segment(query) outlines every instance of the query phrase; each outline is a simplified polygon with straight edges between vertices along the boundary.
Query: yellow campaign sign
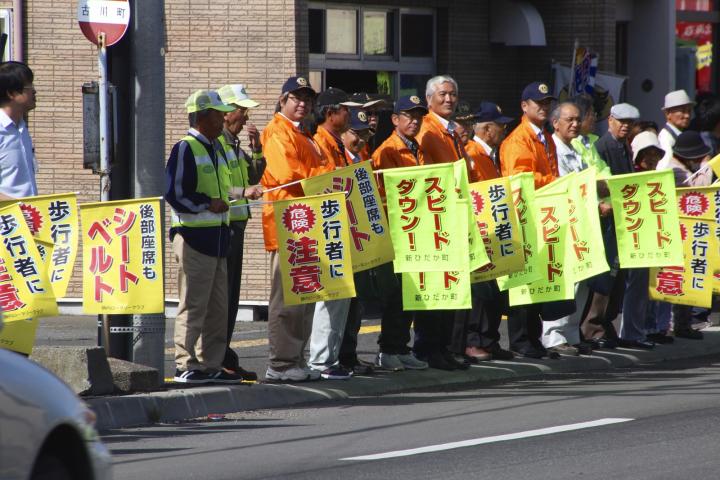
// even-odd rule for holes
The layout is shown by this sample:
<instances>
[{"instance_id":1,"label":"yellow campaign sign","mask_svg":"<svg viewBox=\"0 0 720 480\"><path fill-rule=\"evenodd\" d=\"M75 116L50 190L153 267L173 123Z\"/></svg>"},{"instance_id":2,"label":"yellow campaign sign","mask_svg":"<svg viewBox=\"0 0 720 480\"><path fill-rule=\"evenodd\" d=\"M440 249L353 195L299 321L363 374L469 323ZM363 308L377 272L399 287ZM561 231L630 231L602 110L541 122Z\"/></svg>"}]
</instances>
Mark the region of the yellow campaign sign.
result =
<instances>
[{"instance_id":1,"label":"yellow campaign sign","mask_svg":"<svg viewBox=\"0 0 720 480\"><path fill-rule=\"evenodd\" d=\"M525 259L523 253L523 240L517 217L517 213L513 203L513 196L509 178L504 177L470 184L470 193L476 225L480 232L490 263L471 273L472 283L489 280L523 270L525 265Z\"/></svg>"},{"instance_id":2,"label":"yellow campaign sign","mask_svg":"<svg viewBox=\"0 0 720 480\"><path fill-rule=\"evenodd\" d=\"M54 294L58 298L65 296L72 273L78 250L78 206L75 192L21 198L16 202L3 202L0 206L19 202L22 211L32 235L37 239L54 244L53 255L50 257L52 267L48 273Z\"/></svg>"},{"instance_id":3,"label":"yellow campaign sign","mask_svg":"<svg viewBox=\"0 0 720 480\"><path fill-rule=\"evenodd\" d=\"M535 206L535 194L534 177L532 173L526 172L509 177L512 191L514 207L517 215L523 242L523 255L525 263L523 269L505 276L498 277L496 281L500 290L502 291L530 283L543 277L539 254L540 232L536 225L537 213Z\"/></svg>"},{"instance_id":4,"label":"yellow campaign sign","mask_svg":"<svg viewBox=\"0 0 720 480\"><path fill-rule=\"evenodd\" d=\"M684 261L683 266L655 268L650 269L650 278L649 293L651 299L673 303L707 308L711 308L714 279L714 274L720 269L719 244L715 229L717 225L713 220L697 218L680 217L680 227L684 250Z\"/></svg>"},{"instance_id":5,"label":"yellow campaign sign","mask_svg":"<svg viewBox=\"0 0 720 480\"><path fill-rule=\"evenodd\" d=\"M572 253L569 248L568 235L569 211L566 192L557 194L537 195L535 201L538 215L537 224L542 233L539 248L539 256L542 260L543 278L528 284L513 288L509 290L509 301L511 306L566 300L574 298L574 280L568 260Z\"/></svg>"},{"instance_id":6,"label":"yellow campaign sign","mask_svg":"<svg viewBox=\"0 0 720 480\"><path fill-rule=\"evenodd\" d=\"M473 271L490 263L482 236L475 220L475 216L472 208L466 161L461 159L453 163L456 189L460 202L460 208L466 212L468 233L468 251L469 257L468 270Z\"/></svg>"},{"instance_id":7,"label":"yellow campaign sign","mask_svg":"<svg viewBox=\"0 0 720 480\"><path fill-rule=\"evenodd\" d=\"M160 198L144 198L139 199L92 203L81 205L80 209L82 225L83 251L83 312L87 314L122 314L163 313L164 309L163 262Z\"/></svg>"},{"instance_id":8,"label":"yellow campaign sign","mask_svg":"<svg viewBox=\"0 0 720 480\"><path fill-rule=\"evenodd\" d=\"M394 260L394 254L387 221L373 173L370 161L365 161L318 176L303 180L301 183L304 193L309 196L337 192L345 193L352 251L353 272L363 271Z\"/></svg>"},{"instance_id":9,"label":"yellow campaign sign","mask_svg":"<svg viewBox=\"0 0 720 480\"><path fill-rule=\"evenodd\" d=\"M720 177L720 154L719 154L714 157L706 164L706 168L709 167L714 171L715 176Z\"/></svg>"},{"instance_id":10,"label":"yellow campaign sign","mask_svg":"<svg viewBox=\"0 0 720 480\"><path fill-rule=\"evenodd\" d=\"M355 291L352 268L352 252L345 198L344 193L334 193L316 196L297 198L274 202L274 213L277 229L279 261L283 287L284 301L287 306L354 297Z\"/></svg>"},{"instance_id":11,"label":"yellow campaign sign","mask_svg":"<svg viewBox=\"0 0 720 480\"><path fill-rule=\"evenodd\" d=\"M683 265L683 249L680 234L674 177L672 170L661 170L613 176L607 179L612 205L621 268L638 268Z\"/></svg>"},{"instance_id":12,"label":"yellow campaign sign","mask_svg":"<svg viewBox=\"0 0 720 480\"><path fill-rule=\"evenodd\" d=\"M384 180L387 197L388 214L391 234L395 253L394 266L395 272L444 271L468 271L469 260L467 231L461 235L460 224L467 223L467 217L459 205L455 185L453 164L446 163L414 167L394 168L384 172Z\"/></svg>"},{"instance_id":13,"label":"yellow campaign sign","mask_svg":"<svg viewBox=\"0 0 720 480\"><path fill-rule=\"evenodd\" d=\"M679 216L684 217L712 220L716 222L720 221L720 183L712 186L677 188L676 192Z\"/></svg>"},{"instance_id":14,"label":"yellow campaign sign","mask_svg":"<svg viewBox=\"0 0 720 480\"><path fill-rule=\"evenodd\" d=\"M0 347L29 354L34 343L37 318L47 316L54 316L58 313L56 300L54 295L34 239L24 218L23 212L18 204L0 209L0 269L0 308L3 312L4 327L0 332Z\"/></svg>"},{"instance_id":15,"label":"yellow campaign sign","mask_svg":"<svg viewBox=\"0 0 720 480\"><path fill-rule=\"evenodd\" d=\"M445 310L468 309L472 308L470 276L468 272L459 272L402 272L402 283L403 309L407 311L422 310Z\"/></svg>"},{"instance_id":16,"label":"yellow campaign sign","mask_svg":"<svg viewBox=\"0 0 720 480\"><path fill-rule=\"evenodd\" d=\"M570 248L574 254L571 258L571 265L575 282L579 282L610 270L605 255L604 243L596 239L602 239L602 229L599 216L597 196L596 171L594 167L589 168L577 173L573 178L570 186L568 199L570 203L569 222L569 234Z\"/></svg>"}]
</instances>

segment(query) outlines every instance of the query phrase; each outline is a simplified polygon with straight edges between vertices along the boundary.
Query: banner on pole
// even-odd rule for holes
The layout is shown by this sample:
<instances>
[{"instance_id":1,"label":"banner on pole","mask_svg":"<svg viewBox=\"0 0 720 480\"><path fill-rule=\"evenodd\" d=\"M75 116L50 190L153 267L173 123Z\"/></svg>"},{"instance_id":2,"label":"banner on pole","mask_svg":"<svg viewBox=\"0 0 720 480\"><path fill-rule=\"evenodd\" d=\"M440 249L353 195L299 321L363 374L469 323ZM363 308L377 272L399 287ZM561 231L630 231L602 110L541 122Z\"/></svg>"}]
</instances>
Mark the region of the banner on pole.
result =
<instances>
[{"instance_id":1,"label":"banner on pole","mask_svg":"<svg viewBox=\"0 0 720 480\"><path fill-rule=\"evenodd\" d=\"M612 203L620 264L621 268L638 268L668 266L678 266L683 264L683 250L680 235L674 178L672 170L661 170L613 176L607 179Z\"/></svg>"},{"instance_id":2,"label":"banner on pole","mask_svg":"<svg viewBox=\"0 0 720 480\"><path fill-rule=\"evenodd\" d=\"M574 299L574 280L572 276L572 271L568 266L568 259L571 252L569 248L568 235L569 211L566 192L556 194L538 195L534 198L538 214L537 223L541 233L539 256L542 260L542 266L543 278L532 283L509 289L510 306Z\"/></svg>"},{"instance_id":3,"label":"banner on pole","mask_svg":"<svg viewBox=\"0 0 720 480\"><path fill-rule=\"evenodd\" d=\"M478 227L472 207L466 162L462 159L454 162L454 171L457 193L460 200L459 207L462 211L466 212L467 219L468 239L468 252L469 254L468 271L473 271L490 263L482 236Z\"/></svg>"},{"instance_id":4,"label":"banner on pole","mask_svg":"<svg viewBox=\"0 0 720 480\"><path fill-rule=\"evenodd\" d=\"M329 300L336 300L355 296L349 226L344 193L333 193L309 197L296 198L274 202L274 212L277 229L279 259L285 305L297 305Z\"/></svg>"},{"instance_id":5,"label":"banner on pole","mask_svg":"<svg viewBox=\"0 0 720 480\"><path fill-rule=\"evenodd\" d=\"M468 272L406 272L402 273L402 284L403 310L445 310L468 309L472 308L470 276Z\"/></svg>"},{"instance_id":6,"label":"banner on pole","mask_svg":"<svg viewBox=\"0 0 720 480\"><path fill-rule=\"evenodd\" d=\"M509 177L513 196L514 208L517 214L520 231L523 241L522 248L525 265L522 270L497 278L498 287L502 291L530 283L543 277L541 260L539 253L540 230L536 227L537 215L535 204L535 190L533 173L527 172Z\"/></svg>"},{"instance_id":7,"label":"banner on pole","mask_svg":"<svg viewBox=\"0 0 720 480\"><path fill-rule=\"evenodd\" d=\"M523 240L515 208L513 202L512 190L509 177L499 178L470 184L470 193L476 225L480 232L490 263L471 273L471 279L472 283L489 280L523 270L525 265L525 259L523 253Z\"/></svg>"},{"instance_id":8,"label":"banner on pole","mask_svg":"<svg viewBox=\"0 0 720 480\"><path fill-rule=\"evenodd\" d=\"M161 221L160 198L138 199L91 203L80 206L83 241L83 312L87 314L135 314L164 312L163 257L161 246Z\"/></svg>"},{"instance_id":9,"label":"banner on pole","mask_svg":"<svg viewBox=\"0 0 720 480\"><path fill-rule=\"evenodd\" d=\"M54 247L50 261L51 267L48 271L48 275L55 297L60 298L66 295L78 251L78 217L78 206L75 192L21 198L17 201L3 202L0 206L19 203L28 226L33 237L42 241L52 243Z\"/></svg>"},{"instance_id":10,"label":"banner on pole","mask_svg":"<svg viewBox=\"0 0 720 480\"><path fill-rule=\"evenodd\" d=\"M29 354L34 343L38 317L54 316L58 313L56 300L34 239L24 218L24 214L18 203L0 209L0 237L2 241L0 245L0 309L3 313L4 328L0 332L0 347Z\"/></svg>"},{"instance_id":11,"label":"banner on pole","mask_svg":"<svg viewBox=\"0 0 720 480\"><path fill-rule=\"evenodd\" d=\"M683 266L655 268L650 269L650 282L649 291L651 299L666 302L707 308L711 308L714 279L713 275L720 267L720 246L715 231L717 225L714 221L695 217L680 217L680 227L684 250L684 261Z\"/></svg>"},{"instance_id":12,"label":"banner on pole","mask_svg":"<svg viewBox=\"0 0 720 480\"><path fill-rule=\"evenodd\" d=\"M388 213L391 235L395 252L394 266L395 272L468 271L468 244L467 231L464 236L459 234L459 223L467 223L467 216L459 207L454 177L454 165L449 163L415 167L395 168L384 172L384 179L387 196Z\"/></svg>"},{"instance_id":13,"label":"banner on pole","mask_svg":"<svg viewBox=\"0 0 720 480\"><path fill-rule=\"evenodd\" d=\"M303 180L301 184L304 192L308 196L324 194L335 192L345 193L352 252L353 272L366 270L393 260L394 254L387 221L371 166L371 161L365 161L335 171Z\"/></svg>"}]
</instances>

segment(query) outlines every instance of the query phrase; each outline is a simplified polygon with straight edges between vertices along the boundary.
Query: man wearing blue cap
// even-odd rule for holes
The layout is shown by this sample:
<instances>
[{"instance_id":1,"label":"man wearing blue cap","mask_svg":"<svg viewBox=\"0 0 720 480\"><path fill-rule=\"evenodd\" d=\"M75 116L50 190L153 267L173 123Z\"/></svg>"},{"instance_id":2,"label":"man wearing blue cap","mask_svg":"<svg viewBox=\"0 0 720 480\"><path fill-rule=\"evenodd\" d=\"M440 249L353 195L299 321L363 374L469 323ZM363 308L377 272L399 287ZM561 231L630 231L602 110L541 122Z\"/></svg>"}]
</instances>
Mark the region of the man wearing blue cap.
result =
<instances>
[{"instance_id":1,"label":"man wearing blue cap","mask_svg":"<svg viewBox=\"0 0 720 480\"><path fill-rule=\"evenodd\" d=\"M215 91L198 90L187 99L186 106L189 117L190 128L187 135L173 147L166 168L166 185L165 198L173 210L170 237L178 266L179 302L174 334L176 370L174 380L181 383L239 383L243 376L221 369L226 349L227 321L227 257L230 243L229 208L232 187L230 171L217 138L222 134L224 114L235 109L225 105Z\"/></svg>"},{"instance_id":2,"label":"man wearing blue cap","mask_svg":"<svg viewBox=\"0 0 720 480\"><path fill-rule=\"evenodd\" d=\"M474 121L474 135L473 140L480 145L485 153L491 160L497 171L501 171L499 156L499 148L506 135L508 125L514 120L510 117L505 116L500 108L497 104L487 101L483 101L475 114Z\"/></svg>"}]
</instances>

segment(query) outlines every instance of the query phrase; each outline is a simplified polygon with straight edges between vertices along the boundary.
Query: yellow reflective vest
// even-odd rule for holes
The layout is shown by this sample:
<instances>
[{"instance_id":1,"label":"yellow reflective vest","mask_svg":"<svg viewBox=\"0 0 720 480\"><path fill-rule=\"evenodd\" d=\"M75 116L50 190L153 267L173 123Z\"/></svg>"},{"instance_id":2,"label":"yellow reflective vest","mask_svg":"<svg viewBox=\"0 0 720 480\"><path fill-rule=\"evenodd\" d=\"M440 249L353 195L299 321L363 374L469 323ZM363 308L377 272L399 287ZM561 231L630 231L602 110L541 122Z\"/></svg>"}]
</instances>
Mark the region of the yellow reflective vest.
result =
<instances>
[{"instance_id":1,"label":"yellow reflective vest","mask_svg":"<svg viewBox=\"0 0 720 480\"><path fill-rule=\"evenodd\" d=\"M245 188L249 186L249 181L248 168L246 162L238 158L232 145L228 143L224 135L217 138L222 146L231 176L232 187ZM249 217L249 207L247 207L248 199L242 198L232 202L230 209L230 221L246 221Z\"/></svg>"}]
</instances>

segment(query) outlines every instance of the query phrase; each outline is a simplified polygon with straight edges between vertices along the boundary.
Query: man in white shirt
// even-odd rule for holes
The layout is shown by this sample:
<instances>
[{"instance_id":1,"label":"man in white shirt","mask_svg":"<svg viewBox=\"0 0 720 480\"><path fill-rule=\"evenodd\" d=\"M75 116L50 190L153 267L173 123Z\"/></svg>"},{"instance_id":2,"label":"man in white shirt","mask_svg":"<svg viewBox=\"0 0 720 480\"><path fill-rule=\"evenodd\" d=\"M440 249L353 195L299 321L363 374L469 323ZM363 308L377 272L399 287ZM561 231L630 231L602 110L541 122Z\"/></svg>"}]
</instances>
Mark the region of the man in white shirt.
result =
<instances>
[{"instance_id":1,"label":"man in white shirt","mask_svg":"<svg viewBox=\"0 0 720 480\"><path fill-rule=\"evenodd\" d=\"M28 131L24 116L36 107L36 91L33 85L33 72L24 63L10 61L0 64L0 200L5 200L36 195L38 194L35 176L37 169L32 141Z\"/></svg>"},{"instance_id":2,"label":"man in white shirt","mask_svg":"<svg viewBox=\"0 0 720 480\"><path fill-rule=\"evenodd\" d=\"M666 119L666 123L658 135L658 139L662 147L666 152L664 157L658 164L657 169L660 170L670 168L670 163L673 157L672 150L677 138L690 124L692 109L695 104L689 97L685 90L677 90L666 94L664 105L662 109Z\"/></svg>"}]
</instances>

